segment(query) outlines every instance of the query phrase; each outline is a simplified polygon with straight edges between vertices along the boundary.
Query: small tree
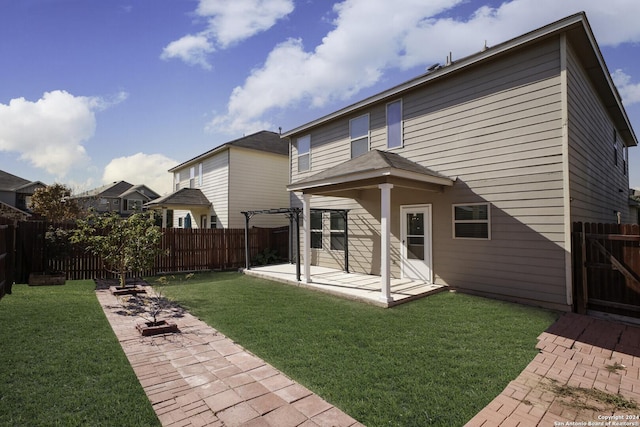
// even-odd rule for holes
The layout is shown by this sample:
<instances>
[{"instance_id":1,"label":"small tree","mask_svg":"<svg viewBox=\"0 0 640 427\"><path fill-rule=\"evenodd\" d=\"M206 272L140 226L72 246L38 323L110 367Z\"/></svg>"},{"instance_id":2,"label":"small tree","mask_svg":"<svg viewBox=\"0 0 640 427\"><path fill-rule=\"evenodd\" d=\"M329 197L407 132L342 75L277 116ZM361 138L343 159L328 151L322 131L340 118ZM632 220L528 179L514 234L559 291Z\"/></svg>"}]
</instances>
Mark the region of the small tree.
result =
<instances>
[{"instance_id":1,"label":"small tree","mask_svg":"<svg viewBox=\"0 0 640 427\"><path fill-rule=\"evenodd\" d=\"M74 220L80 217L82 212L81 208L75 200L69 198L71 191L69 187L59 183L52 184L54 185L36 189L31 198L31 210L36 213L45 217L52 222L58 222Z\"/></svg>"},{"instance_id":2,"label":"small tree","mask_svg":"<svg viewBox=\"0 0 640 427\"><path fill-rule=\"evenodd\" d=\"M162 233L159 227L155 225L155 220L152 215L144 213L136 213L126 218L122 218L116 212L103 215L92 213L86 218L77 221L78 226L71 238L72 242L85 244L88 251L101 257L108 271L118 275L120 286L124 287L126 283L126 273L131 272L138 272L152 266L156 256L162 252L160 245Z\"/></svg>"}]
</instances>

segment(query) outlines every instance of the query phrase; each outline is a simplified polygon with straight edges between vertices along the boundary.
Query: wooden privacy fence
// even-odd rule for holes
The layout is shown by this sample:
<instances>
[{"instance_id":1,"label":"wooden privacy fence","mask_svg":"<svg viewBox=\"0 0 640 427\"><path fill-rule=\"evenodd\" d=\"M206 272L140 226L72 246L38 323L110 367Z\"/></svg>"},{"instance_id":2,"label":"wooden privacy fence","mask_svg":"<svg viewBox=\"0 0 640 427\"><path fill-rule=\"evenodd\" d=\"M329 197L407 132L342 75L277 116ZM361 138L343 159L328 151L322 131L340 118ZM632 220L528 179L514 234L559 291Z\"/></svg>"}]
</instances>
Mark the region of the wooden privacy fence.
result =
<instances>
[{"instance_id":1,"label":"wooden privacy fence","mask_svg":"<svg viewBox=\"0 0 640 427\"><path fill-rule=\"evenodd\" d=\"M0 300L6 294L11 294L12 285L14 280L14 263L13 259L14 249L14 232L15 228L11 222L0 223Z\"/></svg>"},{"instance_id":2,"label":"wooden privacy fence","mask_svg":"<svg viewBox=\"0 0 640 427\"><path fill-rule=\"evenodd\" d=\"M150 269L139 273L147 276L167 273L206 270L216 270L233 269L245 266L245 250L244 229L170 229L164 229L161 244L162 254L156 258L154 266ZM73 225L65 224L53 224L45 222L20 222L18 228L16 259L16 283L26 283L30 273L48 270L57 271L65 271L69 280L81 279L106 278L114 276L104 269L104 265L100 257L91 254L79 247L74 247L67 256L58 257L46 249L45 234L50 227L59 227L72 230ZM276 252L278 261L287 261L289 257L289 227L277 228L253 228L249 230L249 240L250 258L252 262L260 252L269 249Z\"/></svg>"},{"instance_id":3,"label":"wooden privacy fence","mask_svg":"<svg viewBox=\"0 0 640 427\"><path fill-rule=\"evenodd\" d=\"M576 298L576 311L581 313L592 310L633 317L640 317L640 226L633 224L598 224L577 222L573 224L573 267L574 287Z\"/></svg>"}]
</instances>

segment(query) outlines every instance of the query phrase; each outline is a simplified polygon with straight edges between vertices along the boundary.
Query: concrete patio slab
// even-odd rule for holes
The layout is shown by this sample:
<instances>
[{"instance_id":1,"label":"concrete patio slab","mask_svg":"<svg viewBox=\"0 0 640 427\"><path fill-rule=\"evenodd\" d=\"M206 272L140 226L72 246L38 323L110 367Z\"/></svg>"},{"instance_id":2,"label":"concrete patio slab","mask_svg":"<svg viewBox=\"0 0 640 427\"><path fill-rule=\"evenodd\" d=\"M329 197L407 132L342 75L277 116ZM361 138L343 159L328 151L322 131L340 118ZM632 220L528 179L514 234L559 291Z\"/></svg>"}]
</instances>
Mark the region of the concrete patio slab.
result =
<instances>
[{"instance_id":1,"label":"concrete patio slab","mask_svg":"<svg viewBox=\"0 0 640 427\"><path fill-rule=\"evenodd\" d=\"M325 267L311 266L311 283L306 283L303 276L301 282L296 281L296 266L292 264L267 265L243 270L244 274L263 278L283 283L290 284L322 292L387 308L446 290L447 286L431 284L424 281L409 279L391 279L391 301L382 300L380 276L357 273L347 273L343 271Z\"/></svg>"}]
</instances>

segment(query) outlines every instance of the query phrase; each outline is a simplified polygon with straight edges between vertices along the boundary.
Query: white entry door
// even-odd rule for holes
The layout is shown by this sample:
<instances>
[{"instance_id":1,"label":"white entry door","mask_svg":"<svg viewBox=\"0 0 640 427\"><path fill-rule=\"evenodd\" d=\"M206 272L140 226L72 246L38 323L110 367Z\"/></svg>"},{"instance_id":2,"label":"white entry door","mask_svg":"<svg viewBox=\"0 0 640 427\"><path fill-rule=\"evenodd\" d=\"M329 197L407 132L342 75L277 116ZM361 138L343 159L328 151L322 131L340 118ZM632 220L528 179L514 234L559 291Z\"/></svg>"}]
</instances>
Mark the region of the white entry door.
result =
<instances>
[{"instance_id":1,"label":"white entry door","mask_svg":"<svg viewBox=\"0 0 640 427\"><path fill-rule=\"evenodd\" d=\"M402 277L421 280L432 283L432 242L431 235L432 225L431 205L411 205L409 206L401 206L401 269Z\"/></svg>"}]
</instances>

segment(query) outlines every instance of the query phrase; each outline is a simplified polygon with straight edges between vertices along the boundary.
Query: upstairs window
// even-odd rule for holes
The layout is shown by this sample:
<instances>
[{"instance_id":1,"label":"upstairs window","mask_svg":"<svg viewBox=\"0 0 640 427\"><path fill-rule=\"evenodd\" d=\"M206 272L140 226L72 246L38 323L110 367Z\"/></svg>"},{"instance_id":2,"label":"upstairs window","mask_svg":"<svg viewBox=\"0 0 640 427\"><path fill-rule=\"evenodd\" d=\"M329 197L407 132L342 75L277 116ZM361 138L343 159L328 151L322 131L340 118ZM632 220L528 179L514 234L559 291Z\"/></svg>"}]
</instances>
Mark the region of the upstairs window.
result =
<instances>
[{"instance_id":1,"label":"upstairs window","mask_svg":"<svg viewBox=\"0 0 640 427\"><path fill-rule=\"evenodd\" d=\"M310 134L305 136L297 139L297 148L298 154L297 158L298 166L298 171L301 172L310 170Z\"/></svg>"},{"instance_id":2,"label":"upstairs window","mask_svg":"<svg viewBox=\"0 0 640 427\"><path fill-rule=\"evenodd\" d=\"M402 101L399 100L394 102L387 104L386 110L387 128L387 149L403 147L402 110Z\"/></svg>"},{"instance_id":3,"label":"upstairs window","mask_svg":"<svg viewBox=\"0 0 640 427\"><path fill-rule=\"evenodd\" d=\"M195 167L191 167L190 170L190 175L189 188L195 188Z\"/></svg>"},{"instance_id":4,"label":"upstairs window","mask_svg":"<svg viewBox=\"0 0 640 427\"><path fill-rule=\"evenodd\" d=\"M490 205L487 203L477 203L475 204L461 204L453 205L453 230L454 238L471 239L490 239Z\"/></svg>"},{"instance_id":5,"label":"upstairs window","mask_svg":"<svg viewBox=\"0 0 640 427\"><path fill-rule=\"evenodd\" d=\"M174 185L175 191L178 191L180 188L180 173L178 172L177 171L174 175Z\"/></svg>"},{"instance_id":6,"label":"upstairs window","mask_svg":"<svg viewBox=\"0 0 640 427\"><path fill-rule=\"evenodd\" d=\"M351 151L351 158L357 157L369 151L369 115L367 114L350 120L350 129Z\"/></svg>"}]
</instances>

